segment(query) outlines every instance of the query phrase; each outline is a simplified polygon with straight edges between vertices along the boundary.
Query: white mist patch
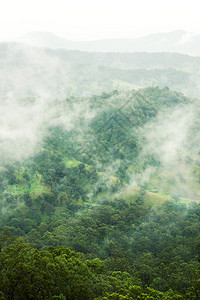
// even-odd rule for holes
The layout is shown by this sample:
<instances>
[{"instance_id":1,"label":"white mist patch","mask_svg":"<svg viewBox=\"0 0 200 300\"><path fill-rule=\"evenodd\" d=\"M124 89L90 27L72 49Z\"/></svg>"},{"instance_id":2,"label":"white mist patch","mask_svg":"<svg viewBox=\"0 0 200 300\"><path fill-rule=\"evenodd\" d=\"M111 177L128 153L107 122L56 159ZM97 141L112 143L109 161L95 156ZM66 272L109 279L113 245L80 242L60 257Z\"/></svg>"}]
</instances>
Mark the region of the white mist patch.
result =
<instances>
[{"instance_id":1,"label":"white mist patch","mask_svg":"<svg viewBox=\"0 0 200 300\"><path fill-rule=\"evenodd\" d=\"M0 104L0 146L1 160L14 159L20 159L23 157L25 158L29 155L34 151L37 144L41 137L41 130L39 130L39 126L41 129L41 123L45 121L43 118L44 112L44 104L40 103L35 103L31 105L22 105L18 103L15 99L10 98Z\"/></svg>"},{"instance_id":2,"label":"white mist patch","mask_svg":"<svg viewBox=\"0 0 200 300\"><path fill-rule=\"evenodd\" d=\"M194 103L192 104L182 105L172 109L162 112L151 122L142 128L140 130L141 138L140 142L142 150L138 159L143 166L140 172L132 175L132 181L133 185L137 184L154 191L155 190L169 194L180 195L187 197L198 192L199 188L199 184L197 180L194 176L194 167L197 162L197 155L200 150L198 138L200 136L194 134L194 127L199 124L196 123L199 117L197 113L198 107L198 103Z\"/></svg>"},{"instance_id":3,"label":"white mist patch","mask_svg":"<svg viewBox=\"0 0 200 300\"><path fill-rule=\"evenodd\" d=\"M0 151L1 155L0 159L0 163L4 163L10 160L20 160L25 159L34 153L40 148L42 140L47 131L48 128L52 126L62 126L64 130L70 130L75 127L80 117L90 119L95 115L92 112L90 113L87 103L81 104L70 105L64 100L57 101L46 97L35 99L17 100L12 97L10 97L5 100L0 102Z\"/></svg>"},{"instance_id":4,"label":"white mist patch","mask_svg":"<svg viewBox=\"0 0 200 300\"><path fill-rule=\"evenodd\" d=\"M0 95L6 97L11 94L18 98L29 97L33 95L41 98L43 94L49 97L61 97L65 96L69 85L69 80L70 66L68 62L63 62L61 58L57 56L45 49L40 49L28 47L20 44L0 44Z\"/></svg>"},{"instance_id":5,"label":"white mist patch","mask_svg":"<svg viewBox=\"0 0 200 300\"><path fill-rule=\"evenodd\" d=\"M180 39L180 40L177 41L177 45L186 44L186 43L190 43L193 37L195 37L195 34L191 32L185 32Z\"/></svg>"},{"instance_id":6,"label":"white mist patch","mask_svg":"<svg viewBox=\"0 0 200 300\"><path fill-rule=\"evenodd\" d=\"M62 126L64 130L69 130L76 126L79 121L80 117L90 120L94 115L89 108L87 100L77 103L67 103L65 95L69 96L70 82L69 75L71 71L69 63L54 55L50 50L33 48L18 44L1 44L0 55L0 163L4 163L10 160L18 160L25 159L37 151L48 128L52 126Z\"/></svg>"},{"instance_id":7,"label":"white mist patch","mask_svg":"<svg viewBox=\"0 0 200 300\"><path fill-rule=\"evenodd\" d=\"M194 116L194 108L191 104L186 106L180 107L174 110L169 110L166 112L159 114L155 121L149 124L144 127L144 131L145 145L143 149L143 154L155 155L159 160L164 167L170 167L177 163L180 158L183 146L187 143L187 139L188 133L193 122Z\"/></svg>"}]
</instances>

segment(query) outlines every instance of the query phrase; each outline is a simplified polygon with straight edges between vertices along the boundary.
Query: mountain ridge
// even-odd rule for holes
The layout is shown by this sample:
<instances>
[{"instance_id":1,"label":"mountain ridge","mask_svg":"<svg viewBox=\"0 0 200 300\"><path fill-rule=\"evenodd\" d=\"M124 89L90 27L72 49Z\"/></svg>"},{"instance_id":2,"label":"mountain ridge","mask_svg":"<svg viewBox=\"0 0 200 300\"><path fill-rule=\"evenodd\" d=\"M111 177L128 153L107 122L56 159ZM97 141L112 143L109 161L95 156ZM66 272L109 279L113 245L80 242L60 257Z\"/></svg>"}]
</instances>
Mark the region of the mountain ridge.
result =
<instances>
[{"instance_id":1,"label":"mountain ridge","mask_svg":"<svg viewBox=\"0 0 200 300\"><path fill-rule=\"evenodd\" d=\"M51 98L59 96L64 97L72 95L75 96L85 96L118 90L147 87L148 86L158 86L162 87L167 86L174 90L180 91L189 96L195 97L199 97L200 57L194 57L181 54L167 53L103 53L99 52L93 53L74 50L38 48L16 43L0 43L0 65L1 71L0 78L0 82L1 95L13 94L18 98L23 98L29 95L41 95L45 95ZM22 87L21 82L22 79L25 83Z\"/></svg>"},{"instance_id":2,"label":"mountain ridge","mask_svg":"<svg viewBox=\"0 0 200 300\"><path fill-rule=\"evenodd\" d=\"M32 46L49 48L56 49L62 48L60 49L76 50L92 52L174 52L196 56L200 55L200 35L189 33L183 30L177 30L172 32L162 33L156 33L137 38L129 39L102 39L90 41L75 41L67 39L60 37L55 34L48 32L30 32L14 41L22 43Z\"/></svg>"}]
</instances>

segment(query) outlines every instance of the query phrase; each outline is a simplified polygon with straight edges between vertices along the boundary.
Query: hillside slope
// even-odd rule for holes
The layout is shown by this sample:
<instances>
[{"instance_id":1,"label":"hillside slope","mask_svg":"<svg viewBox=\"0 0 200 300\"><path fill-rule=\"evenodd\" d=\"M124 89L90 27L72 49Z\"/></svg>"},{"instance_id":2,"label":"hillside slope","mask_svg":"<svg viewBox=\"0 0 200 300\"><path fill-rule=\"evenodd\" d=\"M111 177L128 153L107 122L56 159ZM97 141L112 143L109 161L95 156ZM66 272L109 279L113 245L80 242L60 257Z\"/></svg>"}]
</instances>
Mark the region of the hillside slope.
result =
<instances>
[{"instance_id":1,"label":"hillside slope","mask_svg":"<svg viewBox=\"0 0 200 300\"><path fill-rule=\"evenodd\" d=\"M4 98L8 97L19 98L33 97L48 98L59 98L73 95L78 96L89 96L93 94L100 94L103 92L110 92L115 89L126 90L151 86L157 86L161 87L168 86L172 89L183 92L188 96L197 97L199 96L200 59L180 54L158 53L91 53L75 51L57 50L30 47L19 44L11 44L0 44L0 95Z\"/></svg>"}]
</instances>

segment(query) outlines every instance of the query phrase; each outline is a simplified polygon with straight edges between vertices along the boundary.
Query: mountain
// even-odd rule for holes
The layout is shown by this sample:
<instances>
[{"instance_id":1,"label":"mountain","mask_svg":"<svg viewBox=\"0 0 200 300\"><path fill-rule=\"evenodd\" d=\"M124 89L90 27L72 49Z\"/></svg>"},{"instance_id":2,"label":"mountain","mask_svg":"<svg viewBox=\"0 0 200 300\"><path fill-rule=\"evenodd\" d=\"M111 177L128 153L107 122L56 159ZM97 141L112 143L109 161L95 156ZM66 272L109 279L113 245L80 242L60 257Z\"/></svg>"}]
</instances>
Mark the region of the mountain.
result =
<instances>
[{"instance_id":1,"label":"mountain","mask_svg":"<svg viewBox=\"0 0 200 300\"><path fill-rule=\"evenodd\" d=\"M76 42L64 39L56 35L49 32L31 32L18 39L17 38L17 42L20 42L25 44L28 45L36 47L43 47L55 49L59 48L72 49L76 49Z\"/></svg>"},{"instance_id":2,"label":"mountain","mask_svg":"<svg viewBox=\"0 0 200 300\"><path fill-rule=\"evenodd\" d=\"M41 116L41 109L36 110L35 102L23 101L14 109L10 120L8 109L4 111L5 117L1 115L1 145L6 146L7 159L12 151L17 155L19 150L24 154L21 158L4 160L0 156L0 278L0 299L58 299L62 300L139 299L171 300L178 299L199 299L200 254L199 249L200 208L200 155L199 140L200 136L199 103L167 88L148 88L123 92L104 93L100 96L65 99L49 103ZM31 136L42 137L36 151L27 157ZM9 130L5 131L5 124L9 124ZM20 147L15 147L20 142Z\"/></svg>"},{"instance_id":3,"label":"mountain","mask_svg":"<svg viewBox=\"0 0 200 300\"><path fill-rule=\"evenodd\" d=\"M103 53L97 52L93 53L61 49L54 49L40 48L28 46L18 43L1 43L0 48L0 93L2 97L6 95L14 95L14 98L20 98L33 96L48 97L53 98L57 97L76 96L86 96L114 90L126 90L134 88L139 88L151 86L157 86L161 87L168 86L172 89L183 92L189 96L199 96L200 58L174 53Z\"/></svg>"},{"instance_id":4,"label":"mountain","mask_svg":"<svg viewBox=\"0 0 200 300\"><path fill-rule=\"evenodd\" d=\"M178 30L173 32L163 33L157 33L145 36L140 38L130 39L109 39L105 40L83 41L73 41L65 39L59 37L54 34L47 32L33 32L29 33L15 41L20 42L30 46L51 48L54 49L63 48L61 49L76 50L94 52L176 52L196 56L200 55L200 35L195 35L191 33L186 32L182 30Z\"/></svg>"},{"instance_id":5,"label":"mountain","mask_svg":"<svg viewBox=\"0 0 200 300\"><path fill-rule=\"evenodd\" d=\"M70 300L153 299L157 300L200 299L200 144L200 103L199 98L200 58L176 53L151 53L139 52L119 53L115 52L103 53L29 46L22 43L2 43L0 49L0 299L51 299ZM41 45L66 44L50 34L40 41ZM164 43L170 47L182 33L177 32Z\"/></svg>"}]
</instances>

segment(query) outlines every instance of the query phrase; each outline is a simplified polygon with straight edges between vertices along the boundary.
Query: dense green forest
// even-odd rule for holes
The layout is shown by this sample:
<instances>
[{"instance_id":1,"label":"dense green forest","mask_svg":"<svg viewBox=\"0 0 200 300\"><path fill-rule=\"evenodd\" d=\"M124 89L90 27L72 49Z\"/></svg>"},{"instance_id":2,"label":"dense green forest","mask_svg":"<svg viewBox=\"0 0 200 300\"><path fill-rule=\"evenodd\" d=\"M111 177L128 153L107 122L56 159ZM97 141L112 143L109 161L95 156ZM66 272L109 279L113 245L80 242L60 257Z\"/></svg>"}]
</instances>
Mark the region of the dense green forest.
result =
<instances>
[{"instance_id":1,"label":"dense green forest","mask_svg":"<svg viewBox=\"0 0 200 300\"><path fill-rule=\"evenodd\" d=\"M165 88L152 87L138 90L105 92L98 96L84 97L70 97L49 103L50 108L55 107L54 119L49 123L45 119L40 141L31 154L27 155L23 152L25 158L11 156L9 147L2 153L0 171L0 209L1 214L0 257L0 299L156 299L200 299L200 293L200 175L199 120L200 106L198 100L183 95ZM33 98L19 100L22 106L29 107L37 100ZM82 107L77 114L77 107ZM135 74L130 72L129 78Z\"/></svg>"}]
</instances>

